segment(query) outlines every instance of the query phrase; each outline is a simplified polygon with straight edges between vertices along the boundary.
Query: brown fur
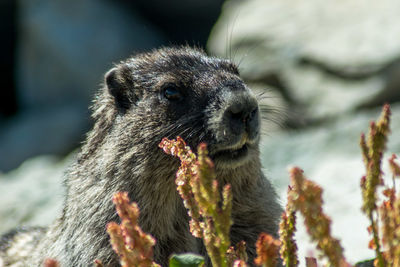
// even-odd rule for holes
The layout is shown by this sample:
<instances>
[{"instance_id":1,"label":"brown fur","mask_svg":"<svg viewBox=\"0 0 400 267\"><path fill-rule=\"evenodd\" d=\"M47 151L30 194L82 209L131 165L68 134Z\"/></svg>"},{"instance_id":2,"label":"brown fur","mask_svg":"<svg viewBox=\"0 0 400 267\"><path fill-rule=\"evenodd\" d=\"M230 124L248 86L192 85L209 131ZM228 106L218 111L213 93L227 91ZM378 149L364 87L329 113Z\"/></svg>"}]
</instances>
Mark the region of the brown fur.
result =
<instances>
[{"instance_id":1,"label":"brown fur","mask_svg":"<svg viewBox=\"0 0 400 267\"><path fill-rule=\"evenodd\" d=\"M34 250L25 260L26 266L40 266L47 257L55 258L64 266L91 266L95 258L99 259L107 266L119 266L118 260L109 243L109 238L105 230L108 222L118 220L111 198L116 191L127 191L132 201L136 201L141 209L140 224L144 231L151 233L157 240L155 248L155 261L166 267L170 253L194 252L205 254L204 246L190 234L188 227L188 215L174 185L175 173L179 165L178 160L163 153L157 146L164 136L171 138L181 135L194 149L200 141L209 144L211 157L215 160L217 176L222 184L231 183L233 191L233 223L231 237L233 244L246 240L251 264L255 254L254 244L260 232L266 232L276 236L281 209L274 190L262 174L258 148L259 136L257 100L239 77L236 66L229 61L205 56L204 52L186 47L175 48L165 48L133 57L117 65L106 74L104 86L96 98L93 107L94 128L89 134L80 154L66 176L67 193L62 215L47 231ZM237 122L242 127L240 120L225 115L228 108L235 117L243 110L253 108L252 128L244 135L235 133L230 125ZM243 160L222 160L217 154L225 148L235 149L241 138L248 141L248 155ZM181 98L177 100L166 99L165 92L169 85L177 89Z\"/></svg>"}]
</instances>

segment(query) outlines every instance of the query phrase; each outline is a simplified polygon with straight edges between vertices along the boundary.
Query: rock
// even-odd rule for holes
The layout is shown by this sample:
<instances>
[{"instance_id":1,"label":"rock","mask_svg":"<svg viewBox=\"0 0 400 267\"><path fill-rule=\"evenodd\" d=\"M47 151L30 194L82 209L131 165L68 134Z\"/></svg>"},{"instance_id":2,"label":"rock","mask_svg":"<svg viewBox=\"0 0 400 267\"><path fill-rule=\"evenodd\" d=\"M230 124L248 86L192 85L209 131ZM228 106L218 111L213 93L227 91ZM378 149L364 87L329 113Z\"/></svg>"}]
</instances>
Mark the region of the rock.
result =
<instances>
[{"instance_id":1,"label":"rock","mask_svg":"<svg viewBox=\"0 0 400 267\"><path fill-rule=\"evenodd\" d=\"M89 112L86 106L75 104L76 105L58 106L57 108L51 107L46 107L33 109L29 112L22 113L11 120L0 129L0 171L6 172L19 166L22 161L38 154L47 154L64 155L69 152L81 142L84 138L85 133L88 129Z\"/></svg>"},{"instance_id":2,"label":"rock","mask_svg":"<svg viewBox=\"0 0 400 267\"><path fill-rule=\"evenodd\" d=\"M122 4L130 5L142 15L147 18L150 23L162 31L169 39L169 43L178 44L187 44L196 45L201 47L205 46L211 29L220 15L222 5L225 0L204 0L200 1L172 0L167 1L161 0L143 0L127 1L119 0Z\"/></svg>"},{"instance_id":3,"label":"rock","mask_svg":"<svg viewBox=\"0 0 400 267\"><path fill-rule=\"evenodd\" d=\"M341 239L345 252L346 257L351 264L356 262L374 257L374 252L367 247L370 237L367 231L368 221L366 217L361 211L362 202L360 184L360 180L365 171L359 146L360 132L368 133L369 121L377 120L382 109L376 109L371 111L364 111L342 117L333 122L328 122L322 125L301 131L275 132L264 138L261 149L263 166L265 166L267 175L277 187L282 200L286 200L287 187L289 183L288 166L298 166L304 170L305 176L319 184L323 188L324 210L332 219L332 232L333 236ZM386 182L390 184L392 180L387 160L393 153L400 155L400 102L392 106L391 133L389 137L388 148L384 156L383 167ZM301 216L297 223L298 232L296 236L300 253L299 259L303 260L305 256L309 256L310 251L316 251L314 245L310 242L302 221Z\"/></svg>"},{"instance_id":4,"label":"rock","mask_svg":"<svg viewBox=\"0 0 400 267\"><path fill-rule=\"evenodd\" d=\"M112 1L96 0L81 1L77 0L68 1L62 0L49 1L43 0L19 0L20 14L19 19L20 23L19 42L17 65L17 78L20 97L23 107L56 105L68 101L82 101L89 104L94 92L102 81L103 74L110 68L112 63L124 59L133 53L147 48L161 45L164 41L162 34L150 25L137 14Z\"/></svg>"},{"instance_id":5,"label":"rock","mask_svg":"<svg viewBox=\"0 0 400 267\"><path fill-rule=\"evenodd\" d=\"M82 139L89 125L88 107L95 92L99 87L104 73L111 67L112 63L126 58L132 53L166 43L163 35L133 10L128 10L116 2L104 0L73 1L57 0L52 1L42 0L20 0L18 4L19 12L19 24L16 75L20 112L8 121L0 119L0 171L9 171L31 156L42 154L51 154L64 155L75 147Z\"/></svg>"},{"instance_id":6,"label":"rock","mask_svg":"<svg viewBox=\"0 0 400 267\"><path fill-rule=\"evenodd\" d=\"M0 200L2 204L0 207L0 234L19 226L27 225L34 226L45 226L50 224L61 211L64 192L62 185L62 179L64 171L74 156L72 155L61 161L57 160L55 156L42 156L30 159L25 162L17 169L5 174L0 174Z\"/></svg>"},{"instance_id":7,"label":"rock","mask_svg":"<svg viewBox=\"0 0 400 267\"><path fill-rule=\"evenodd\" d=\"M400 100L400 82L398 78L400 57L400 39L395 37L400 35L400 3L393 0L387 0L368 3L360 0L342 1L328 1L315 0L295 3L289 0L261 0L239 1L230 0L225 4L222 15L210 36L208 47L211 52L219 55L234 54L234 58L240 62L242 75L249 81L261 82L275 86L286 95L287 101L300 112L304 112L307 117L317 119L336 115L354 110L358 107L381 105L384 101L393 102Z\"/></svg>"}]
</instances>

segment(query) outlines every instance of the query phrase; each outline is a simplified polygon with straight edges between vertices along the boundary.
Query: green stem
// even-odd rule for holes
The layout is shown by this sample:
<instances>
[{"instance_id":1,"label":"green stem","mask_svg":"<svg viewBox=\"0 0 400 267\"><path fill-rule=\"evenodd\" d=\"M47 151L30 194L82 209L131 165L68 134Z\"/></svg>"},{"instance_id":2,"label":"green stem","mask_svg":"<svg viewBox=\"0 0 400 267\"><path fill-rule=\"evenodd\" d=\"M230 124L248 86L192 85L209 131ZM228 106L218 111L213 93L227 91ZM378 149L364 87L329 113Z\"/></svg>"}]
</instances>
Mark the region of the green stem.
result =
<instances>
[{"instance_id":1,"label":"green stem","mask_svg":"<svg viewBox=\"0 0 400 267\"><path fill-rule=\"evenodd\" d=\"M375 245L376 254L378 261L378 266L381 267L385 267L385 263L381 252L380 250L380 246L377 229L376 223L375 223L372 212L369 213L369 218L371 222L372 231L373 233L373 237Z\"/></svg>"}]
</instances>

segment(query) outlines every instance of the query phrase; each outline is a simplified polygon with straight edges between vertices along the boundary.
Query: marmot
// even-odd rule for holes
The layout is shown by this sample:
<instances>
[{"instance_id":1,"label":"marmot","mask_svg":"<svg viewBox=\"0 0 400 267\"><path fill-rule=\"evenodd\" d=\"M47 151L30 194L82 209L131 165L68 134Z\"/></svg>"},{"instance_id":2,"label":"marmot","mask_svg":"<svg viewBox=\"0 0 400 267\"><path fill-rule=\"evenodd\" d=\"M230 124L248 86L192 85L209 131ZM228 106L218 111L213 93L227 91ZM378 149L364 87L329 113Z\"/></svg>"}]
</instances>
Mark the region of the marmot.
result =
<instances>
[{"instance_id":1,"label":"marmot","mask_svg":"<svg viewBox=\"0 0 400 267\"><path fill-rule=\"evenodd\" d=\"M173 182L180 161L165 154L158 146L163 137L174 138L181 136L194 149L201 142L207 143L210 155L214 161L217 176L221 184L231 183L233 198L231 240L233 245L242 240L246 241L250 265L255 257L255 243L259 234L264 232L277 236L279 219L282 211L275 192L270 183L263 175L259 157L260 115L257 99L239 76L238 68L231 61L207 56L202 50L185 47L160 49L137 55L118 64L105 74L104 85L95 98L93 108L94 127L89 133L80 153L66 175L65 182L67 189L62 215L48 228L18 231L3 238L0 253L5 265L24 266L42 266L45 258L54 258L64 267L91 266L96 258L101 260L105 266L120 266L117 256L111 247L106 229L107 222L119 220L111 199L116 191L127 191L131 200L137 202L141 211L140 224L144 231L152 234L157 239L153 259L163 266L167 266L169 256L173 253L195 252L206 255L202 241L193 237L189 231L187 212ZM30 245L20 245L28 240Z\"/></svg>"}]
</instances>

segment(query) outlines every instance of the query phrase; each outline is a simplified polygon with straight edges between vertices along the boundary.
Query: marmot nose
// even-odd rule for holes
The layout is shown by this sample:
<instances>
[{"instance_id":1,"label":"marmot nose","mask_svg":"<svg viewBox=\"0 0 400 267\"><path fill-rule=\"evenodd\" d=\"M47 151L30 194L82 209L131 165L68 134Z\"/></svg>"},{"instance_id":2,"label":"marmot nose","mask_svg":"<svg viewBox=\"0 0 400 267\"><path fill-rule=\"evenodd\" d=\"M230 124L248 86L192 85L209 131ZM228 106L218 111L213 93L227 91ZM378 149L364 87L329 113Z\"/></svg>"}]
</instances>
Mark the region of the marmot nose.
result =
<instances>
[{"instance_id":1,"label":"marmot nose","mask_svg":"<svg viewBox=\"0 0 400 267\"><path fill-rule=\"evenodd\" d=\"M241 135L247 132L249 139L253 139L258 135L259 131L259 111L257 102L255 98L245 96L241 97L236 95L230 102L226 110L225 114L229 127L230 131L235 135Z\"/></svg>"}]
</instances>

